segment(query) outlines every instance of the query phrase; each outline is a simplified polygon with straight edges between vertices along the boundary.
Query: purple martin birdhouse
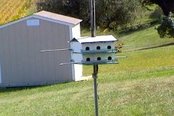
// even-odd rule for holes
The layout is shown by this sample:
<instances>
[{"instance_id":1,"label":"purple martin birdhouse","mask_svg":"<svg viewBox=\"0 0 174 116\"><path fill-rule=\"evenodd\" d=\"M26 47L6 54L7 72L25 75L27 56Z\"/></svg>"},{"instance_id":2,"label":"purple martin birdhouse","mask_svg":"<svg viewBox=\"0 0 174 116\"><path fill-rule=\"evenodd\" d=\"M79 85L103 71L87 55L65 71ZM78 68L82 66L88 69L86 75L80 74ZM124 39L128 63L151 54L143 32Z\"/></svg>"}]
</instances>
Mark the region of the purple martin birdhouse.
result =
<instances>
[{"instance_id":1,"label":"purple martin birdhouse","mask_svg":"<svg viewBox=\"0 0 174 116\"><path fill-rule=\"evenodd\" d=\"M117 51L115 45L115 41L116 43L117 39L111 35L104 35L102 36L91 37L73 38L70 42L70 44L72 52L72 62L74 62L74 64L84 64L88 65L99 64L113 64L117 63L116 53Z\"/></svg>"}]
</instances>

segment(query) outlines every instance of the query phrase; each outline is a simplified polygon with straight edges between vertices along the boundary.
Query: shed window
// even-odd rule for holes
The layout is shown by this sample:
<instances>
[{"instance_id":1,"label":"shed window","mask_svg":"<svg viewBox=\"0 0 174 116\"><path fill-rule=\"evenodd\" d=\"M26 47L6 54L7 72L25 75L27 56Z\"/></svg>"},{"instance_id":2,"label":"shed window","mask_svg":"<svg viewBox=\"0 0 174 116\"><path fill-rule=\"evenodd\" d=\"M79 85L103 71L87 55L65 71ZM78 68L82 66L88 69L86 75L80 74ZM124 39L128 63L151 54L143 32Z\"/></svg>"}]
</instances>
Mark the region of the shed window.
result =
<instances>
[{"instance_id":1,"label":"shed window","mask_svg":"<svg viewBox=\"0 0 174 116\"><path fill-rule=\"evenodd\" d=\"M90 50L90 47L86 47L85 50L88 51Z\"/></svg>"},{"instance_id":2,"label":"shed window","mask_svg":"<svg viewBox=\"0 0 174 116\"><path fill-rule=\"evenodd\" d=\"M96 49L99 50L102 48L99 46L97 46Z\"/></svg>"},{"instance_id":3,"label":"shed window","mask_svg":"<svg viewBox=\"0 0 174 116\"><path fill-rule=\"evenodd\" d=\"M28 24L26 25L30 27L31 26L39 26L40 25L40 21L37 19L30 19L29 21L28 19L26 23Z\"/></svg>"},{"instance_id":4,"label":"shed window","mask_svg":"<svg viewBox=\"0 0 174 116\"><path fill-rule=\"evenodd\" d=\"M113 48L109 45L108 47L107 45L107 49L109 49Z\"/></svg>"},{"instance_id":5,"label":"shed window","mask_svg":"<svg viewBox=\"0 0 174 116\"><path fill-rule=\"evenodd\" d=\"M112 57L110 56L109 55L108 60L112 60Z\"/></svg>"},{"instance_id":6,"label":"shed window","mask_svg":"<svg viewBox=\"0 0 174 116\"><path fill-rule=\"evenodd\" d=\"M100 61L101 59L101 57L97 57L97 61Z\"/></svg>"},{"instance_id":7,"label":"shed window","mask_svg":"<svg viewBox=\"0 0 174 116\"><path fill-rule=\"evenodd\" d=\"M87 60L89 63L90 59L91 58L86 58L86 62Z\"/></svg>"}]
</instances>

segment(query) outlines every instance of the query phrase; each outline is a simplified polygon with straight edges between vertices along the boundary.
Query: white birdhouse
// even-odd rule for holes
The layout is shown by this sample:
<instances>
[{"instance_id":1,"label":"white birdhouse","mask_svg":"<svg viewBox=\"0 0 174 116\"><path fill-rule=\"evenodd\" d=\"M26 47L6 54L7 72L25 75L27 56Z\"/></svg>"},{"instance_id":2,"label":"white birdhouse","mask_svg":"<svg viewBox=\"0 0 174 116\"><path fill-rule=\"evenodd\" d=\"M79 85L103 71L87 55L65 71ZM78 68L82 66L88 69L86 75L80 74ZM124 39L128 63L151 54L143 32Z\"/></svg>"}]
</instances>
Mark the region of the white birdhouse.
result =
<instances>
[{"instance_id":1,"label":"white birdhouse","mask_svg":"<svg viewBox=\"0 0 174 116\"><path fill-rule=\"evenodd\" d=\"M111 35L106 35L102 36L90 37L79 38L77 39L75 38L70 41L70 45L72 50L72 61L76 64L85 64L89 65L96 64L108 64L117 63L117 61L115 53L116 53L115 42L117 39L115 38Z\"/></svg>"}]
</instances>

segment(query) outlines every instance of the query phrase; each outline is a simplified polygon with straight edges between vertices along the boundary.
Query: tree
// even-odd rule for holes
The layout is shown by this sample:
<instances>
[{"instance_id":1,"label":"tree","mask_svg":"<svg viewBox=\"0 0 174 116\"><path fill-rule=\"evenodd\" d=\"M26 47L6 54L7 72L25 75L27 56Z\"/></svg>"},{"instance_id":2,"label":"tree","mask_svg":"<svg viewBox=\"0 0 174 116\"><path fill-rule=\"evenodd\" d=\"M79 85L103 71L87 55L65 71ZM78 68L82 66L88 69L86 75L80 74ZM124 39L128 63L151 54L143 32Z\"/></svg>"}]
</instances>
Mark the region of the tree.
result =
<instances>
[{"instance_id":1,"label":"tree","mask_svg":"<svg viewBox=\"0 0 174 116\"><path fill-rule=\"evenodd\" d=\"M119 26L125 25L132 22L136 17L135 11L139 11L136 9L140 8L140 4L139 0L96 0L96 8L97 26L99 26L103 28L108 28L108 27L113 29L118 27ZM54 12L72 16L83 19L83 23L81 24L88 26L90 25L89 8L89 0L40 0L37 6L38 6L38 10L46 10Z\"/></svg>"},{"instance_id":2,"label":"tree","mask_svg":"<svg viewBox=\"0 0 174 116\"><path fill-rule=\"evenodd\" d=\"M139 4L140 5L138 1L136 0L103 0L102 7L97 11L101 13L99 20L100 25L104 26L105 27L115 28L115 27L124 25L129 23L133 21L134 21L134 20L136 16L134 13L138 8ZM104 24L106 25L103 25Z\"/></svg>"},{"instance_id":3,"label":"tree","mask_svg":"<svg viewBox=\"0 0 174 116\"><path fill-rule=\"evenodd\" d=\"M174 12L174 0L143 0L143 5L156 4L162 9L165 16L169 16L170 12Z\"/></svg>"},{"instance_id":4,"label":"tree","mask_svg":"<svg viewBox=\"0 0 174 116\"><path fill-rule=\"evenodd\" d=\"M171 15L167 16L169 17L164 17L160 25L161 26L158 26L157 30L159 35L160 35L161 38L167 37L172 38L174 38L174 17Z\"/></svg>"},{"instance_id":5,"label":"tree","mask_svg":"<svg viewBox=\"0 0 174 116\"><path fill-rule=\"evenodd\" d=\"M172 13L173 11L174 13L174 0L143 0L143 5L156 4L161 8L165 16L164 16L160 25L160 26L157 27L158 34L159 34L161 38L167 37L174 38L174 17Z\"/></svg>"}]
</instances>

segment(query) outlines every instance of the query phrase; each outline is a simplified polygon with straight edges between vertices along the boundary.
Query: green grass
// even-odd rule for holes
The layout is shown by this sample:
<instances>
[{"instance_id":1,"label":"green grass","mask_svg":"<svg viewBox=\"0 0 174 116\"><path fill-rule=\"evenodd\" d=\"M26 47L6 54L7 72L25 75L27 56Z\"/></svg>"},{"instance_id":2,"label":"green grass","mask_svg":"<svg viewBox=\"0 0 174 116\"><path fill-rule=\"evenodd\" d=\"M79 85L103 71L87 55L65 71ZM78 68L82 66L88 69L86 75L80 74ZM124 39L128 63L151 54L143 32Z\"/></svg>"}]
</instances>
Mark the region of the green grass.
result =
<instances>
[{"instance_id":1,"label":"green grass","mask_svg":"<svg viewBox=\"0 0 174 116\"><path fill-rule=\"evenodd\" d=\"M146 29L132 33L127 35L120 38L120 42L121 41L123 42L125 47L124 46L123 50L130 51L138 49L147 48L156 46L160 46L165 44L174 43L174 38L160 38L155 27L151 27L151 28Z\"/></svg>"},{"instance_id":2,"label":"green grass","mask_svg":"<svg viewBox=\"0 0 174 116\"><path fill-rule=\"evenodd\" d=\"M0 115L5 116L11 115L16 116L20 115L37 116L57 115L64 116L64 115L79 116L83 115L86 116L93 116L94 112L93 111L93 101L92 82L81 82L79 83L75 83L63 84L51 86L36 88L20 90L13 92L7 92L1 95L0 110ZM111 82L99 83L99 97L100 95L99 104L99 112L101 116L128 115L172 115L174 111L173 109L174 101L174 77L170 77L166 78L157 78L137 80L126 81L120 82Z\"/></svg>"},{"instance_id":3,"label":"green grass","mask_svg":"<svg viewBox=\"0 0 174 116\"><path fill-rule=\"evenodd\" d=\"M130 76L131 79L131 74L133 74L135 78L136 76L134 75L140 75L142 76L138 78L145 77L146 77L149 75L154 74L159 76L164 74L159 73L162 72L169 71L172 69L173 71L174 65L174 54L173 56L174 50L174 46L167 46L169 47L165 47L147 50L137 51L131 52L127 52L119 53L118 56L126 56L126 58L119 59L119 64L115 65L101 65L100 68L100 72L102 75L109 74L111 79L112 76L113 78L117 75L124 75L123 77L121 76L121 79L125 77L126 76L127 80ZM86 66L86 70L84 72L85 75L89 75L89 72L92 72L92 67Z\"/></svg>"},{"instance_id":4,"label":"green grass","mask_svg":"<svg viewBox=\"0 0 174 116\"><path fill-rule=\"evenodd\" d=\"M99 114L102 116L129 115L167 115L172 116L174 112L173 106L174 104L174 75L174 56L173 57L174 50L174 46L170 46L168 47L158 48L150 50L139 51L123 53L119 55L126 55L127 57L118 61L121 63L114 65L101 65L99 68L99 73L98 82L99 80L98 92L100 97L99 102ZM88 81L66 83L49 86L38 87L28 88L23 88L1 89L0 96L0 116L17 116L21 115L26 116L41 116L54 115L63 116L67 115L74 116L94 116L93 93L93 84L92 79ZM88 75L92 73L91 66L84 66L85 74Z\"/></svg>"}]
</instances>

